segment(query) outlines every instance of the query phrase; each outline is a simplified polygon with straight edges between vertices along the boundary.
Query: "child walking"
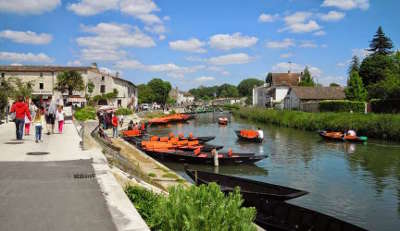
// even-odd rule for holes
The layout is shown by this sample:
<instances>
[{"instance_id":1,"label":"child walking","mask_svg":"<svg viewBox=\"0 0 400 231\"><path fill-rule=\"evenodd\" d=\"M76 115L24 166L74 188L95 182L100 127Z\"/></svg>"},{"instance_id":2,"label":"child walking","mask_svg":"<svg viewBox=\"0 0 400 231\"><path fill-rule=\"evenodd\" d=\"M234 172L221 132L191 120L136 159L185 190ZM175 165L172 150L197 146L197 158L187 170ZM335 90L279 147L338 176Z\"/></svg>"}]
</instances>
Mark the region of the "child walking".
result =
<instances>
[{"instance_id":1,"label":"child walking","mask_svg":"<svg viewBox=\"0 0 400 231\"><path fill-rule=\"evenodd\" d=\"M63 106L59 106L56 113L56 117L58 121L58 130L60 134L63 132L64 118L65 112L63 110Z\"/></svg>"},{"instance_id":2,"label":"child walking","mask_svg":"<svg viewBox=\"0 0 400 231\"><path fill-rule=\"evenodd\" d=\"M42 129L45 127L46 123L43 111L41 109L37 109L36 114L32 122L35 127L35 142L38 143L39 141L43 141L41 139L42 132Z\"/></svg>"},{"instance_id":3,"label":"child walking","mask_svg":"<svg viewBox=\"0 0 400 231\"><path fill-rule=\"evenodd\" d=\"M30 128L31 122L27 116L25 114L25 135L29 135L30 133Z\"/></svg>"}]
</instances>

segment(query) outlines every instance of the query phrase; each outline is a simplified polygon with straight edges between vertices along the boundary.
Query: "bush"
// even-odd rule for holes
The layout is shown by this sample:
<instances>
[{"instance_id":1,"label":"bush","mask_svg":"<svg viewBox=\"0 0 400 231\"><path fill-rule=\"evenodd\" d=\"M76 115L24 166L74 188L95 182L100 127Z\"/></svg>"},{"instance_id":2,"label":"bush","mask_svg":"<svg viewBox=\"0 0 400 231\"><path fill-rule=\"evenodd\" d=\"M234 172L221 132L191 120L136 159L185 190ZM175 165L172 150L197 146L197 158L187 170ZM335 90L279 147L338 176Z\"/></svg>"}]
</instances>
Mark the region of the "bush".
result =
<instances>
[{"instance_id":1,"label":"bush","mask_svg":"<svg viewBox=\"0 0 400 231\"><path fill-rule=\"evenodd\" d=\"M231 110L229 111L233 110L237 110L240 109L240 105L236 104L224 104L222 107L226 110Z\"/></svg>"},{"instance_id":2,"label":"bush","mask_svg":"<svg viewBox=\"0 0 400 231\"><path fill-rule=\"evenodd\" d=\"M363 135L372 138L376 138L400 141L400 115L378 114L368 113L370 114L348 113L335 113L331 112L317 113L311 113L296 111L284 111L270 110L258 108L242 108L237 111L233 111L233 114L238 117L262 123L269 123L281 126L313 131L328 129L342 131L350 129L356 130L359 135Z\"/></svg>"},{"instance_id":3,"label":"bush","mask_svg":"<svg viewBox=\"0 0 400 231\"><path fill-rule=\"evenodd\" d=\"M357 101L339 100L327 100L319 103L319 108L321 112L349 112L351 111L360 113L364 113L365 111L365 104L366 103Z\"/></svg>"},{"instance_id":4,"label":"bush","mask_svg":"<svg viewBox=\"0 0 400 231\"><path fill-rule=\"evenodd\" d=\"M370 101L371 107L372 112L379 113L400 113L400 99L394 99L390 100L372 100Z\"/></svg>"},{"instance_id":5,"label":"bush","mask_svg":"<svg viewBox=\"0 0 400 231\"><path fill-rule=\"evenodd\" d=\"M120 108L114 113L117 115L131 115L133 112L131 109L125 108Z\"/></svg>"},{"instance_id":6,"label":"bush","mask_svg":"<svg viewBox=\"0 0 400 231\"><path fill-rule=\"evenodd\" d=\"M85 121L91 119L96 119L96 111L94 107L86 106L88 107L81 108L76 110L74 114L74 116L77 120L81 121Z\"/></svg>"},{"instance_id":7,"label":"bush","mask_svg":"<svg viewBox=\"0 0 400 231\"><path fill-rule=\"evenodd\" d=\"M129 197L152 230L189 230L194 231L203 230L208 231L212 230L219 231L225 230L242 231L255 231L256 229L252 223L255 217L256 212L254 208L249 208L241 207L242 203L241 196L238 189L226 196L220 190L219 185L212 183L208 185L192 186L186 189L181 186L170 188L168 197L158 196L148 191L134 187L129 187L125 190Z\"/></svg>"}]
</instances>

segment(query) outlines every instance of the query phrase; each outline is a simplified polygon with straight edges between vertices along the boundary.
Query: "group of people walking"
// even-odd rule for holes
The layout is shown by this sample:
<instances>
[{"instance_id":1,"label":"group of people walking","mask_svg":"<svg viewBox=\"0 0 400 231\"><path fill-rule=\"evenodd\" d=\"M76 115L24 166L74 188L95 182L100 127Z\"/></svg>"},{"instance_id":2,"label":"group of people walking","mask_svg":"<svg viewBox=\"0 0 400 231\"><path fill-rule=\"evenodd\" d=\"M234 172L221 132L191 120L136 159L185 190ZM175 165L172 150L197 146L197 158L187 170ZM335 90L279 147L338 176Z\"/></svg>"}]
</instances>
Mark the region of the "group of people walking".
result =
<instances>
[{"instance_id":1,"label":"group of people walking","mask_svg":"<svg viewBox=\"0 0 400 231\"><path fill-rule=\"evenodd\" d=\"M30 135L31 126L35 127L35 140L37 143L42 141L42 134L44 129L46 129L48 135L53 134L54 132L55 123L57 120L58 126L58 132L61 134L63 131L65 113L62 105L52 101L49 105L44 103L38 106L33 103L26 103L24 97L18 97L17 101L13 104L10 110L11 116L15 123L16 127L16 140L22 140L24 135Z\"/></svg>"}]
</instances>

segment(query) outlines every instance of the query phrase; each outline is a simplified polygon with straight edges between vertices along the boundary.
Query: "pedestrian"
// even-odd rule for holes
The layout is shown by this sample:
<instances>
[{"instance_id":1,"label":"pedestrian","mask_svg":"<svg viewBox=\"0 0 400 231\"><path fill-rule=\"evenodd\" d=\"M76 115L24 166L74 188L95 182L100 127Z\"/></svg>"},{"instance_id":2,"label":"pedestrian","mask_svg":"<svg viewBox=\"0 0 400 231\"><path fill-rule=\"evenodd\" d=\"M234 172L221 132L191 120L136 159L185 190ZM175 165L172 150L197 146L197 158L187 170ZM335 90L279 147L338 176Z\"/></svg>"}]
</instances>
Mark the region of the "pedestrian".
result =
<instances>
[{"instance_id":1,"label":"pedestrian","mask_svg":"<svg viewBox=\"0 0 400 231\"><path fill-rule=\"evenodd\" d=\"M119 123L121 127L123 126L124 116L121 114L119 117Z\"/></svg>"},{"instance_id":2,"label":"pedestrian","mask_svg":"<svg viewBox=\"0 0 400 231\"><path fill-rule=\"evenodd\" d=\"M58 107L58 108L56 112L56 116L58 123L58 130L61 135L63 131L63 129L65 113L63 110L63 106L61 105L59 106Z\"/></svg>"},{"instance_id":3,"label":"pedestrian","mask_svg":"<svg viewBox=\"0 0 400 231\"><path fill-rule=\"evenodd\" d=\"M25 115L24 122L25 131L25 135L28 136L30 135L30 128L31 122L29 118Z\"/></svg>"},{"instance_id":4,"label":"pedestrian","mask_svg":"<svg viewBox=\"0 0 400 231\"><path fill-rule=\"evenodd\" d=\"M16 136L17 141L18 140L22 140L23 134L24 124L25 120L25 116L27 116L30 121L31 119L31 117L28 106L24 101L24 98L21 96L19 96L17 100L12 106L10 111L11 113L15 113Z\"/></svg>"},{"instance_id":5,"label":"pedestrian","mask_svg":"<svg viewBox=\"0 0 400 231\"><path fill-rule=\"evenodd\" d=\"M134 123L131 119L130 122L128 124L128 130L133 130L133 127Z\"/></svg>"},{"instance_id":6,"label":"pedestrian","mask_svg":"<svg viewBox=\"0 0 400 231\"><path fill-rule=\"evenodd\" d=\"M264 139L264 135L263 130L260 129L262 128L258 128L258 132L257 130L258 134L258 138L260 139Z\"/></svg>"},{"instance_id":7,"label":"pedestrian","mask_svg":"<svg viewBox=\"0 0 400 231\"><path fill-rule=\"evenodd\" d=\"M118 136L118 120L117 116L113 113L112 114L112 122L113 134L113 138L117 138Z\"/></svg>"},{"instance_id":8,"label":"pedestrian","mask_svg":"<svg viewBox=\"0 0 400 231\"><path fill-rule=\"evenodd\" d=\"M44 113L42 108L37 108L35 116L32 122L35 127L35 142L38 143L39 141L42 142L42 131L46 124Z\"/></svg>"},{"instance_id":9,"label":"pedestrian","mask_svg":"<svg viewBox=\"0 0 400 231\"><path fill-rule=\"evenodd\" d=\"M56 115L57 107L55 102L51 101L48 110L48 120L46 121L49 126L50 124L51 129L51 133L54 134L54 130L55 120ZM50 129L48 132L48 135L50 135Z\"/></svg>"}]
</instances>

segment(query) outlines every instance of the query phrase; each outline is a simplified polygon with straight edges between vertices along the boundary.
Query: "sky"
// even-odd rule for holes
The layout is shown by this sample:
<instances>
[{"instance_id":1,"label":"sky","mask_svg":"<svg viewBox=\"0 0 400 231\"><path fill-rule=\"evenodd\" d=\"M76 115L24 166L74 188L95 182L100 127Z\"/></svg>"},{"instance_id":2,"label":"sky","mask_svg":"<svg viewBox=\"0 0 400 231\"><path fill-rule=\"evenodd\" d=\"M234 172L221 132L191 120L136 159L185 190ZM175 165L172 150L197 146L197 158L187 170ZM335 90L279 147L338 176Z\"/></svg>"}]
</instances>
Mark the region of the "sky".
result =
<instances>
[{"instance_id":1,"label":"sky","mask_svg":"<svg viewBox=\"0 0 400 231\"><path fill-rule=\"evenodd\" d=\"M382 26L384 31L392 40L395 46L400 43L400 21L397 14L400 5L400 1L394 0L256 0L249 1L237 0L203 0L199 1L161 0L0 0L0 65L54 65L85 66L95 62L106 72L114 73L118 71L122 77L136 84L145 83L154 78L161 78L184 90L200 86L212 86L224 83L237 84L243 79L251 77L264 79L268 72L301 72L306 65L317 82L325 85L335 82L345 86L347 77L346 73L351 57L356 55L362 58L369 53L365 50L378 27Z\"/></svg>"}]
</instances>

